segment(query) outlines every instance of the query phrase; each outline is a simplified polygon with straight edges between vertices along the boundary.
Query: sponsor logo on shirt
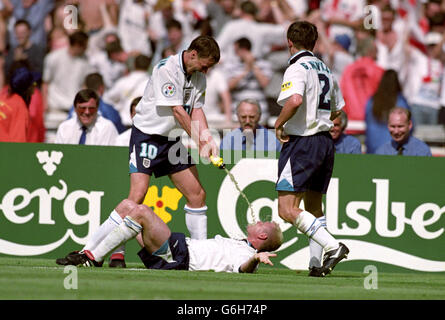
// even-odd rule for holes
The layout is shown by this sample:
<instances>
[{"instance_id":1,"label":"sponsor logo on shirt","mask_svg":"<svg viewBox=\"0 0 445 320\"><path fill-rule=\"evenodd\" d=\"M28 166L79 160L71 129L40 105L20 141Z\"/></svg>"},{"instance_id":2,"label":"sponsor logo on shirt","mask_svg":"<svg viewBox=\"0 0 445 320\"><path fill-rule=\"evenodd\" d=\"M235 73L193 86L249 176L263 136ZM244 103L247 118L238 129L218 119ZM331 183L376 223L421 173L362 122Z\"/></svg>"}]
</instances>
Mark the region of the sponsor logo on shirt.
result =
<instances>
[{"instance_id":1,"label":"sponsor logo on shirt","mask_svg":"<svg viewBox=\"0 0 445 320\"><path fill-rule=\"evenodd\" d=\"M292 82L288 81L290 82L283 83L281 86L281 90L282 92L287 90L291 88L292 86Z\"/></svg>"}]
</instances>

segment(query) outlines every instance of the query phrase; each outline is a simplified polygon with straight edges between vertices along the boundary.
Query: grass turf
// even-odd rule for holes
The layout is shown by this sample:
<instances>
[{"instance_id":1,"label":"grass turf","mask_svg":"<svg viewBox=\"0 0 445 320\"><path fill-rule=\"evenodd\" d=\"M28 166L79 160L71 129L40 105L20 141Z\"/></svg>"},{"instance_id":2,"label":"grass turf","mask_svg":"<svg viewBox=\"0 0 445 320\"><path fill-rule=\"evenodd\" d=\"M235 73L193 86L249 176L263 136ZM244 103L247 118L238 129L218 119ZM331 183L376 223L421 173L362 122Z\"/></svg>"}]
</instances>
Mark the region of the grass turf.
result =
<instances>
[{"instance_id":1,"label":"grass turf","mask_svg":"<svg viewBox=\"0 0 445 320\"><path fill-rule=\"evenodd\" d=\"M6 300L147 300L309 300L315 299L332 300L424 300L445 299L445 280L444 273L378 273L377 289L365 289L365 279L369 274L357 272L335 271L326 278L313 278L307 276L307 271L296 272L289 269L260 267L257 274L237 274L205 272L147 270L139 263L127 263L127 269L111 269L106 264L101 268L77 268L77 289L66 289L64 283L75 284L70 280L74 276L73 272L55 264L54 260L0 257L0 300Z\"/></svg>"}]
</instances>

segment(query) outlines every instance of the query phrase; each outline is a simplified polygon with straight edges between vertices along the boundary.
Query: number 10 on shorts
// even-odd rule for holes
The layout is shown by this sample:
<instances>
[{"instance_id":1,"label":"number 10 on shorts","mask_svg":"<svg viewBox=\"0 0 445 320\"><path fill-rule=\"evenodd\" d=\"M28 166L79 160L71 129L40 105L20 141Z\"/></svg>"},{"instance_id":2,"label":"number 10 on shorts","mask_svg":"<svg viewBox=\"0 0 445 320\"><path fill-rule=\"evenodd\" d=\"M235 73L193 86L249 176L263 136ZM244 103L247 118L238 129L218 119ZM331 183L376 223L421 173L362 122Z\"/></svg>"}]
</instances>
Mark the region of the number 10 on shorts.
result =
<instances>
[{"instance_id":1,"label":"number 10 on shorts","mask_svg":"<svg viewBox=\"0 0 445 320\"><path fill-rule=\"evenodd\" d=\"M158 148L156 146L149 144L145 143L141 143L141 148L140 157L147 158L152 160L156 158L158 152Z\"/></svg>"}]
</instances>

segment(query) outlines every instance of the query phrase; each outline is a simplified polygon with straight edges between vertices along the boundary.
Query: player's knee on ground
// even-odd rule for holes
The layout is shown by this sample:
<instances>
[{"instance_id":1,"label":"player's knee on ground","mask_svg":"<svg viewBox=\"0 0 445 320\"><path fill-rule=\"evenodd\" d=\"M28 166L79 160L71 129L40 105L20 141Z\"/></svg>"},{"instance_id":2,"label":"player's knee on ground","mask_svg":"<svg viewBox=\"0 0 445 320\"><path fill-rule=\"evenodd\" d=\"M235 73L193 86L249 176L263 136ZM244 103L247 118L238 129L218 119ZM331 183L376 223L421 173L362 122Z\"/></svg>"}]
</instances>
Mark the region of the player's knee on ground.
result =
<instances>
[{"instance_id":1,"label":"player's knee on ground","mask_svg":"<svg viewBox=\"0 0 445 320\"><path fill-rule=\"evenodd\" d=\"M125 216L129 215L131 211L137 208L138 204L133 201L128 199L124 199L124 200L120 202L117 206L115 210L122 218L125 218Z\"/></svg>"}]
</instances>

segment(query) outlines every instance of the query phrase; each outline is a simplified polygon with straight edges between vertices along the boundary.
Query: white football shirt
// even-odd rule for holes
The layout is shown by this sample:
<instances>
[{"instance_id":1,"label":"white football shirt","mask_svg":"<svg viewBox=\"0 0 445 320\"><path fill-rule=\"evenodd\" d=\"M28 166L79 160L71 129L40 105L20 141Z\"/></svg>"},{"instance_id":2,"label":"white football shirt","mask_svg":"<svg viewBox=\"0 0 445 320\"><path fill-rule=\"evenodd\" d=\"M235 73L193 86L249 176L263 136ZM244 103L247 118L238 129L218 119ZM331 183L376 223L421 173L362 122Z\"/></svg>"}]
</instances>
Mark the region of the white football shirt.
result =
<instances>
[{"instance_id":1,"label":"white football shirt","mask_svg":"<svg viewBox=\"0 0 445 320\"><path fill-rule=\"evenodd\" d=\"M338 84L336 80L327 66L310 52L305 50L297 53L289 59L289 66L286 70L284 75L280 93L277 101L280 106L284 106L288 98L295 94L300 94L303 98L303 102L297 109L296 113L285 123L284 128L285 133L289 135L308 136L324 131L329 131L333 122L329 120L331 111L343 109L344 103Z\"/></svg>"},{"instance_id":2,"label":"white football shirt","mask_svg":"<svg viewBox=\"0 0 445 320\"><path fill-rule=\"evenodd\" d=\"M182 57L184 50L180 53L161 60L153 69L152 76L147 84L142 98L136 108L136 114L133 120L135 127L147 134L153 134L165 136L178 136L184 131L174 130L175 129L182 128L175 118L171 107L176 106L184 106L185 110L190 114L194 108L200 108L204 105L204 100L206 84L206 79L204 74L200 72L195 72L191 75L186 75Z\"/></svg>"},{"instance_id":3,"label":"white football shirt","mask_svg":"<svg viewBox=\"0 0 445 320\"><path fill-rule=\"evenodd\" d=\"M255 255L256 250L244 241L225 238L219 235L217 235L214 239L199 240L186 238L190 257L189 264L189 270L194 271L199 271L212 270L216 272L239 272L239 267Z\"/></svg>"}]
</instances>

